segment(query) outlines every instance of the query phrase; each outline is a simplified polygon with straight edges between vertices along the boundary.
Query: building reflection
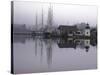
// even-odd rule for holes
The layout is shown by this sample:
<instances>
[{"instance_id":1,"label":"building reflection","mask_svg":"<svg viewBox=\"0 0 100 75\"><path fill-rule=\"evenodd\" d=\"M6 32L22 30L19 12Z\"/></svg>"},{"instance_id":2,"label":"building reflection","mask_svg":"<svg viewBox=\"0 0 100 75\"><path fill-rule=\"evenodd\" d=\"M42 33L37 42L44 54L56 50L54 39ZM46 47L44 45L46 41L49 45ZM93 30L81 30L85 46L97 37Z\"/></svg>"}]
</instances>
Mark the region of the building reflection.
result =
<instances>
[{"instance_id":1,"label":"building reflection","mask_svg":"<svg viewBox=\"0 0 100 75\"><path fill-rule=\"evenodd\" d=\"M61 48L76 48L76 45L73 39L73 38L66 39L60 38L57 43L60 49Z\"/></svg>"},{"instance_id":2,"label":"building reflection","mask_svg":"<svg viewBox=\"0 0 100 75\"><path fill-rule=\"evenodd\" d=\"M34 44L33 47L34 45L35 52L34 52L36 57L37 56L39 55L41 59L40 59L42 63L43 56L44 54L43 55L44 52L42 51L47 50L45 51L46 53L46 58L48 66L52 64L52 58L53 50L52 46L53 48L53 43L57 44L59 48L72 48L76 50L78 49L76 48L80 48L86 51L86 52L90 52L89 51L90 46L96 46L97 44L97 39L92 39L94 38L90 39L79 39L69 38L65 39L63 38L49 39L45 39L41 37L38 37L34 38L36 37L33 38L30 36L31 37L27 36L29 37L25 36L14 36L13 41L13 43L18 43L25 44L27 40L32 40Z\"/></svg>"},{"instance_id":3,"label":"building reflection","mask_svg":"<svg viewBox=\"0 0 100 75\"><path fill-rule=\"evenodd\" d=\"M59 48L74 48L75 49L79 47L79 48L84 49L85 47L86 52L88 52L90 47L90 39L76 39L70 38L66 39L60 38L57 44L58 44Z\"/></svg>"}]
</instances>

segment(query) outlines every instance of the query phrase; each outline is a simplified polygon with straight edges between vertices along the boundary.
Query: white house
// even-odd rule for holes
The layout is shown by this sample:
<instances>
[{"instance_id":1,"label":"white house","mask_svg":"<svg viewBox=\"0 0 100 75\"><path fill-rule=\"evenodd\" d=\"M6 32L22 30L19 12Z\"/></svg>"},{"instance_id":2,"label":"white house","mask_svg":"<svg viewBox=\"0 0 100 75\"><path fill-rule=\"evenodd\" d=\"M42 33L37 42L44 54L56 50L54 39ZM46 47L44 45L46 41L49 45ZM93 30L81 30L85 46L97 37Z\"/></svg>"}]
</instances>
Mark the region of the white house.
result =
<instances>
[{"instance_id":1,"label":"white house","mask_svg":"<svg viewBox=\"0 0 100 75\"><path fill-rule=\"evenodd\" d=\"M87 26L86 26L84 31L84 35L89 37L90 35L90 28L88 23Z\"/></svg>"}]
</instances>

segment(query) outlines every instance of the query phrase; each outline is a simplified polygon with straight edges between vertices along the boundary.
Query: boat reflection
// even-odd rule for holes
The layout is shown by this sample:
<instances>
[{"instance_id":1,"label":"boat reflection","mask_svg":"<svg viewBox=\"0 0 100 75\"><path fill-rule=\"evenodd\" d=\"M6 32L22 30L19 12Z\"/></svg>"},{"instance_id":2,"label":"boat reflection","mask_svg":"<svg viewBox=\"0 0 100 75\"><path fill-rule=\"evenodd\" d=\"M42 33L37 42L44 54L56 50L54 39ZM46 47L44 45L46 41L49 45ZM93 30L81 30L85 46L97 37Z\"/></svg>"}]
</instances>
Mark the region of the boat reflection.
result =
<instances>
[{"instance_id":1,"label":"boat reflection","mask_svg":"<svg viewBox=\"0 0 100 75\"><path fill-rule=\"evenodd\" d=\"M39 45L41 45L41 50L43 46L43 42L48 46L47 49L51 49L50 46L51 48L50 44L51 46L53 42L57 44L59 48L72 48L77 49L75 48L80 48L84 49L85 47L87 53L91 44L91 46L97 46L97 39L95 38L93 39L89 38L91 39L87 38L89 39L84 39L80 38L82 39L77 38L79 39L71 38L66 38L68 39L62 38L44 38L40 36L39 38L39 36L35 37L29 36L20 36L16 35L18 36L13 36L13 43L18 43L19 42L25 44L26 40L28 40L33 39L31 40L35 41L35 46L36 44L35 48L37 45L37 41L40 41Z\"/></svg>"},{"instance_id":2,"label":"boat reflection","mask_svg":"<svg viewBox=\"0 0 100 75\"><path fill-rule=\"evenodd\" d=\"M13 41L13 43L20 43L24 44L27 43L25 42L29 40L33 40L34 43L35 41L35 47L34 45L35 49L35 56L37 56L38 52L37 54L38 50L40 49L41 53L41 59L42 61L43 51L44 48L42 47L45 45L47 57L47 63L50 64L52 63L52 49L53 43L56 43L57 44L59 48L74 48L72 49L77 50L77 48L80 48L86 51L87 53L89 50L90 46L95 46L95 48L97 44L96 39L81 39L67 38L68 39L62 38L50 38L52 39L48 38L50 39L46 38L40 37L24 36L14 36ZM37 48L39 47L39 49Z\"/></svg>"},{"instance_id":3,"label":"boat reflection","mask_svg":"<svg viewBox=\"0 0 100 75\"><path fill-rule=\"evenodd\" d=\"M84 67L85 64L86 66L85 65L86 68L88 63L89 64L95 64L91 66L88 66L88 68L89 68L93 67L92 68L96 67L95 65L96 61L94 61L96 57L96 50L97 44L96 39L85 39L65 38L67 39L63 38L48 38L40 37L36 36L38 37L26 36L27 35L23 36L17 36L19 35L15 36L14 34L13 38L13 42L12 45L13 43L14 63L15 61L14 66L16 70L16 74L17 72L19 73L28 72L32 71L31 72L38 72L49 71L53 71L53 69L57 69L55 71L59 70L60 69L62 70L62 69L57 67L60 66L58 67L62 66L66 66L65 69L63 68L63 70L66 70L64 69L69 70L71 69L66 67L72 64L77 66L80 64L81 68L82 69L87 69L85 68ZM79 62L85 60L87 60L86 63L81 62L81 63ZM73 70L78 69L77 67L74 67L72 68ZM21 69L21 65L25 66L25 68L23 66L23 69ZM93 58L93 60L89 61L88 60L90 59ZM28 69L27 68L27 66L31 66ZM37 71L36 68L34 66L37 66ZM63 64L61 65L56 65L58 64ZM46 69L41 69L41 68L45 68ZM84 64L84 65L82 65L81 64ZM80 54L81 52L81 56ZM27 70L23 70L25 69ZM75 62L76 61L78 62ZM17 65L18 64L20 65ZM34 71L33 70L34 68ZM39 70L41 71L38 71Z\"/></svg>"}]
</instances>

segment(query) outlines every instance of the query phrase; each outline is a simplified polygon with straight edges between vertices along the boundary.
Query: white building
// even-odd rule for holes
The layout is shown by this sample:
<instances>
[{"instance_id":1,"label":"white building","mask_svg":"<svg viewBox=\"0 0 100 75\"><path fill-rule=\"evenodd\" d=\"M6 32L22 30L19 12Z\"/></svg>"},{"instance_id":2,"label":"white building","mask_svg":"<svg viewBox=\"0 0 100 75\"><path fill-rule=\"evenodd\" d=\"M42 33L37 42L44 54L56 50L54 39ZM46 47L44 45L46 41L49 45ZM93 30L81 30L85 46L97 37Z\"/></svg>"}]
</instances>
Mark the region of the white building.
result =
<instances>
[{"instance_id":1,"label":"white building","mask_svg":"<svg viewBox=\"0 0 100 75\"><path fill-rule=\"evenodd\" d=\"M81 35L88 36L89 38L90 34L90 28L88 22L87 24L85 23L80 23L82 24L77 24L78 32L77 30L76 35Z\"/></svg>"},{"instance_id":2,"label":"white building","mask_svg":"<svg viewBox=\"0 0 100 75\"><path fill-rule=\"evenodd\" d=\"M90 28L88 23L87 26L86 26L84 31L84 35L89 37L90 35Z\"/></svg>"}]
</instances>

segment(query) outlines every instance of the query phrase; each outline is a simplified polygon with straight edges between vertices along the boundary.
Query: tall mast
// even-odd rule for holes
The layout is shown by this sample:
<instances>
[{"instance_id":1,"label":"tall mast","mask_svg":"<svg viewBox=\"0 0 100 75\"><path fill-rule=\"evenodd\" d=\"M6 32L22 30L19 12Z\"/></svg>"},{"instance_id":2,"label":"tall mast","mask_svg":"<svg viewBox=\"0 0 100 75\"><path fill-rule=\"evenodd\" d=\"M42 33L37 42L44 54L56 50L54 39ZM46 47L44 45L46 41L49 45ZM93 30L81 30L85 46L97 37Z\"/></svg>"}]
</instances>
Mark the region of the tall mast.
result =
<instances>
[{"instance_id":1,"label":"tall mast","mask_svg":"<svg viewBox=\"0 0 100 75\"><path fill-rule=\"evenodd\" d=\"M48 10L48 22L47 23L48 27L47 25L48 29L47 31L49 32L53 31L50 29L52 29L53 21L53 9L51 5L51 4L50 2L50 6Z\"/></svg>"},{"instance_id":2,"label":"tall mast","mask_svg":"<svg viewBox=\"0 0 100 75\"><path fill-rule=\"evenodd\" d=\"M36 32L38 29L37 18L37 11L36 13L36 24L35 22L36 28Z\"/></svg>"},{"instance_id":3,"label":"tall mast","mask_svg":"<svg viewBox=\"0 0 100 75\"><path fill-rule=\"evenodd\" d=\"M43 12L43 6L42 9L42 30L43 28L43 20L44 22L43 15L44 15Z\"/></svg>"},{"instance_id":4,"label":"tall mast","mask_svg":"<svg viewBox=\"0 0 100 75\"><path fill-rule=\"evenodd\" d=\"M50 2L50 6L48 12L48 24L51 28L53 21L53 10Z\"/></svg>"}]
</instances>

